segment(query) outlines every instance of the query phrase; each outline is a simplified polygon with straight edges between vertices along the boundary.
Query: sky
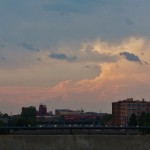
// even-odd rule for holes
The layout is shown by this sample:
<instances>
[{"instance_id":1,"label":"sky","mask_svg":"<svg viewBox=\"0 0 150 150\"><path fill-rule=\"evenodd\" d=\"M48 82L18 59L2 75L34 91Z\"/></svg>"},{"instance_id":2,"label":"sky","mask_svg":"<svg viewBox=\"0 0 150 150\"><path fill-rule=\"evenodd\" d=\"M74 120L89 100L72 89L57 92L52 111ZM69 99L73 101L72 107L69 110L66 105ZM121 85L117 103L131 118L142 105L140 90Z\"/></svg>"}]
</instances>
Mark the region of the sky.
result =
<instances>
[{"instance_id":1,"label":"sky","mask_svg":"<svg viewBox=\"0 0 150 150\"><path fill-rule=\"evenodd\" d=\"M77 110L82 108L86 111L91 111L111 113L111 108L112 102L129 98L150 100L150 35L149 24L150 26L150 17L149 0L92 0L37 0L0 0L0 109L1 113L16 114L20 113L22 107L34 106L38 109L39 104L46 104L49 111L57 109L66 108Z\"/></svg>"}]
</instances>

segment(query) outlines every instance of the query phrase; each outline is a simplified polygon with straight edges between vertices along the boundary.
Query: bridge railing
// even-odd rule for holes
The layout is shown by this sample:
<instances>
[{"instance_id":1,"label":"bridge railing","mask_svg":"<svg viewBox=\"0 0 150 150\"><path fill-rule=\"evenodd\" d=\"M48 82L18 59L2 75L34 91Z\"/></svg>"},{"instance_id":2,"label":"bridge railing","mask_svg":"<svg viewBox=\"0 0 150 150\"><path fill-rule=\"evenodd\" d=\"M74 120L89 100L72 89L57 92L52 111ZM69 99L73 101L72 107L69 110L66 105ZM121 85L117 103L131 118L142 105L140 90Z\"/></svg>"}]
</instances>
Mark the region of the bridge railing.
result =
<instances>
[{"instance_id":1,"label":"bridge railing","mask_svg":"<svg viewBox=\"0 0 150 150\"><path fill-rule=\"evenodd\" d=\"M77 127L71 126L67 127L61 126L55 126L51 127L0 127L0 134L35 134L63 134L61 135L66 134L105 134L120 135L124 135L128 134L132 135L139 134L137 135L144 134L150 134L150 126L146 127L102 127L90 126L86 127L78 126L80 127L76 126Z\"/></svg>"}]
</instances>

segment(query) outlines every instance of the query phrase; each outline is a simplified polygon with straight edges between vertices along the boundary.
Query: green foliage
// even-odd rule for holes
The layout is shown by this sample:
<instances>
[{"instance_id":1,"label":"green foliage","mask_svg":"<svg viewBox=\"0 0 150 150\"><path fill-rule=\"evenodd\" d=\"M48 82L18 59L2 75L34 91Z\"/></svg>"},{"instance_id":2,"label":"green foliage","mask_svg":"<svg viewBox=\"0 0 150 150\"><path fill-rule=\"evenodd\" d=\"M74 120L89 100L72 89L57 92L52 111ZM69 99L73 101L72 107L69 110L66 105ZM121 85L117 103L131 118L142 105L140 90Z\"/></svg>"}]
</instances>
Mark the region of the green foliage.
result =
<instances>
[{"instance_id":1,"label":"green foliage","mask_svg":"<svg viewBox=\"0 0 150 150\"><path fill-rule=\"evenodd\" d=\"M10 117L8 125L11 126L36 126L36 108L32 106L31 107L23 108L22 107L22 111L21 115L15 116Z\"/></svg>"},{"instance_id":2,"label":"green foliage","mask_svg":"<svg viewBox=\"0 0 150 150\"><path fill-rule=\"evenodd\" d=\"M128 125L131 126L137 126L137 118L135 114L133 112L131 116L132 117L130 117Z\"/></svg>"},{"instance_id":3,"label":"green foliage","mask_svg":"<svg viewBox=\"0 0 150 150\"><path fill-rule=\"evenodd\" d=\"M150 126L150 113L144 113L144 111L141 115L139 122L140 122L140 126Z\"/></svg>"},{"instance_id":4,"label":"green foliage","mask_svg":"<svg viewBox=\"0 0 150 150\"><path fill-rule=\"evenodd\" d=\"M0 112L0 127L3 127L7 125L8 123L8 118L9 118L8 114L4 113L6 114L4 114Z\"/></svg>"},{"instance_id":5,"label":"green foliage","mask_svg":"<svg viewBox=\"0 0 150 150\"><path fill-rule=\"evenodd\" d=\"M36 124L36 108L32 106L26 108L22 108L21 119L20 117L18 121L17 119L17 125L23 126L21 125L26 126L35 126Z\"/></svg>"},{"instance_id":6,"label":"green foliage","mask_svg":"<svg viewBox=\"0 0 150 150\"><path fill-rule=\"evenodd\" d=\"M6 126L6 122L5 124L4 122L0 120L0 127L2 127Z\"/></svg>"},{"instance_id":7,"label":"green foliage","mask_svg":"<svg viewBox=\"0 0 150 150\"><path fill-rule=\"evenodd\" d=\"M26 119L35 119L36 117L36 108L32 106L25 108L23 106L21 116L22 117Z\"/></svg>"},{"instance_id":8,"label":"green foliage","mask_svg":"<svg viewBox=\"0 0 150 150\"><path fill-rule=\"evenodd\" d=\"M15 122L15 126L27 126L27 122L26 119L19 117L21 118L16 119Z\"/></svg>"},{"instance_id":9,"label":"green foliage","mask_svg":"<svg viewBox=\"0 0 150 150\"><path fill-rule=\"evenodd\" d=\"M112 120L112 114L107 114L105 115L100 118L100 122L102 126L108 125Z\"/></svg>"},{"instance_id":10,"label":"green foliage","mask_svg":"<svg viewBox=\"0 0 150 150\"><path fill-rule=\"evenodd\" d=\"M9 118L9 115L6 113L4 113L3 116L3 118Z\"/></svg>"}]
</instances>

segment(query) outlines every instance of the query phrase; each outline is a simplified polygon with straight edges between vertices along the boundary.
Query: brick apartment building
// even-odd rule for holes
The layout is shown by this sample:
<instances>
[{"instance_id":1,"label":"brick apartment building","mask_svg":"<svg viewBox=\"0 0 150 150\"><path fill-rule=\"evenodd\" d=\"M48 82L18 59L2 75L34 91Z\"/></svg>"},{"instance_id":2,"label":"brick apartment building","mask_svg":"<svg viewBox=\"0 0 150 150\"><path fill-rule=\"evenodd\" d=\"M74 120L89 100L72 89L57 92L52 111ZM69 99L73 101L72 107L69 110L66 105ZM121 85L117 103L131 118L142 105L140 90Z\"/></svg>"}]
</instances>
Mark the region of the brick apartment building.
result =
<instances>
[{"instance_id":1,"label":"brick apartment building","mask_svg":"<svg viewBox=\"0 0 150 150\"><path fill-rule=\"evenodd\" d=\"M128 99L116 102L113 102L112 105L112 121L113 125L120 126L127 126L130 118L133 113L137 116L137 121L141 115L142 112L147 112L145 113L149 112L150 114L150 102L148 102L143 99L141 101L139 100L133 100L133 98L128 98Z\"/></svg>"}]
</instances>

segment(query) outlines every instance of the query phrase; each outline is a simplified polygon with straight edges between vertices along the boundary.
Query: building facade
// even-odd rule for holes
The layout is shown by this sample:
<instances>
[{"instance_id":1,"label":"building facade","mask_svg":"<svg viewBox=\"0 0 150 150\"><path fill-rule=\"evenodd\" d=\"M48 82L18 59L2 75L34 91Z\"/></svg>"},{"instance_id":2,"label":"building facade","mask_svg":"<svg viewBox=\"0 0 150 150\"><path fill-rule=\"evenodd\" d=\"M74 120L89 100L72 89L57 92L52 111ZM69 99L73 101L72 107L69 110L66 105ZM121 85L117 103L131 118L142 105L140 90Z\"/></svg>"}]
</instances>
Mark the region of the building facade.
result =
<instances>
[{"instance_id":1,"label":"building facade","mask_svg":"<svg viewBox=\"0 0 150 150\"><path fill-rule=\"evenodd\" d=\"M81 115L85 112L84 111L81 107L81 110L77 110L63 109L56 109L55 112L55 116L59 116L70 115Z\"/></svg>"},{"instance_id":2,"label":"building facade","mask_svg":"<svg viewBox=\"0 0 150 150\"><path fill-rule=\"evenodd\" d=\"M37 112L37 116L45 116L49 113L47 113L47 109L46 105L42 104L39 105L39 110Z\"/></svg>"},{"instance_id":3,"label":"building facade","mask_svg":"<svg viewBox=\"0 0 150 150\"><path fill-rule=\"evenodd\" d=\"M142 112L149 113L150 113L150 102L148 102L143 99L141 101L139 100L133 100L133 98L128 98L128 99L116 102L113 102L112 105L112 124L115 126L127 126L129 122L129 120L132 114L134 113L137 117L137 121L138 121L140 117Z\"/></svg>"}]
</instances>

